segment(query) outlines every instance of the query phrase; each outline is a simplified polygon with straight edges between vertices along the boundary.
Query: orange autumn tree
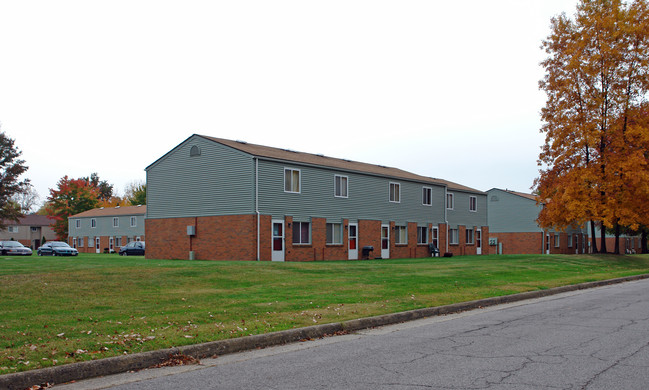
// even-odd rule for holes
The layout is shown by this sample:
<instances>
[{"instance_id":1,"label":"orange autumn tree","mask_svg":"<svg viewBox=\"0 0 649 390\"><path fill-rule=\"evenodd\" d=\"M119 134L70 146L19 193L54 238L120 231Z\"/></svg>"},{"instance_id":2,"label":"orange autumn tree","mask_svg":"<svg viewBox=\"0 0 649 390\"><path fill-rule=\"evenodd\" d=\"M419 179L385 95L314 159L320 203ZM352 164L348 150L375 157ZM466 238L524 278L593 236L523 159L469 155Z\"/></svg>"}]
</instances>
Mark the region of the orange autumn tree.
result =
<instances>
[{"instance_id":1,"label":"orange autumn tree","mask_svg":"<svg viewBox=\"0 0 649 390\"><path fill-rule=\"evenodd\" d=\"M99 202L98 197L98 189L90 184L87 180L81 179L69 179L67 175L59 180L56 189L50 189L50 194L47 199L45 209L48 216L53 221L51 225L57 236L57 240L67 241L68 231L68 217L81 212L95 208Z\"/></svg>"},{"instance_id":2,"label":"orange autumn tree","mask_svg":"<svg viewBox=\"0 0 649 390\"><path fill-rule=\"evenodd\" d=\"M593 232L597 220L602 229L601 252L607 252L604 237L606 227L630 226L641 223L633 209L647 187L629 178L645 168L639 158L645 145L639 141L632 145L628 125L633 111L645 101L648 89L647 82L647 39L649 31L649 19L646 0L636 0L627 6L618 0L582 0L578 5L574 20L563 14L552 19L550 35L542 44L549 57L541 63L547 73L539 85L547 96L546 104L541 113L544 124L541 130L546 135L545 144L539 157L540 176L535 182L535 190L544 206L537 220L541 226L563 229L569 225L582 225L589 223ZM596 239L592 236L592 249L597 252ZM633 151L633 162L624 158ZM620 242L616 240L616 253Z\"/></svg>"}]
</instances>

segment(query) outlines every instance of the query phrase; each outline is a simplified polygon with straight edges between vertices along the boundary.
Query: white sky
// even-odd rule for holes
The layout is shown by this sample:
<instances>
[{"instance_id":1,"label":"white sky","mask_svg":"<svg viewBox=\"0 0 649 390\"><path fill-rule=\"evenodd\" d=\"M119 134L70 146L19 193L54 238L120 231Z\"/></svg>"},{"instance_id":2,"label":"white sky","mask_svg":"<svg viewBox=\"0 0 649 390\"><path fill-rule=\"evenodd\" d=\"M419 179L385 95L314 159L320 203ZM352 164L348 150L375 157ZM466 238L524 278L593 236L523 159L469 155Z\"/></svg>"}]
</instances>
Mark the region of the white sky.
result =
<instances>
[{"instance_id":1,"label":"white sky","mask_svg":"<svg viewBox=\"0 0 649 390\"><path fill-rule=\"evenodd\" d=\"M81 177L96 172L122 195L128 182L145 179L144 168L194 133L397 167L422 175L447 179L485 191L494 187L528 192L538 172L536 162L543 140L539 112L546 100L537 83L543 77L541 41L550 33L550 18L562 12L573 15L578 0L334 1L64 1L0 0L0 129L15 139L29 168L27 173L43 201L62 176Z\"/></svg>"}]
</instances>

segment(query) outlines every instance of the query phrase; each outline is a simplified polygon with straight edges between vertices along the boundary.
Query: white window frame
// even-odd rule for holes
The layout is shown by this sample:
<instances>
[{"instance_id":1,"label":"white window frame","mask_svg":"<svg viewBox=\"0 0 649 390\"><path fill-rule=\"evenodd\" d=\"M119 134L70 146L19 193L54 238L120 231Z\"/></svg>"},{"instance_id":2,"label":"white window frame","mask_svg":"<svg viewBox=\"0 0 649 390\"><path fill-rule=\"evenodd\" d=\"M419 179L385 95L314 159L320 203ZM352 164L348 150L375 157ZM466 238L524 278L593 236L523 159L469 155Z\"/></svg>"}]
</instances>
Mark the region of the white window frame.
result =
<instances>
[{"instance_id":1,"label":"white window frame","mask_svg":"<svg viewBox=\"0 0 649 390\"><path fill-rule=\"evenodd\" d=\"M427 206L432 206L432 188L430 187L422 187L422 205Z\"/></svg>"},{"instance_id":2,"label":"white window frame","mask_svg":"<svg viewBox=\"0 0 649 390\"><path fill-rule=\"evenodd\" d=\"M81 221L82 220L78 219L76 220L75 221L75 227L77 228L81 228Z\"/></svg>"},{"instance_id":3,"label":"white window frame","mask_svg":"<svg viewBox=\"0 0 649 390\"><path fill-rule=\"evenodd\" d=\"M446 209L453 210L454 210L454 193L447 192L446 197Z\"/></svg>"},{"instance_id":4,"label":"white window frame","mask_svg":"<svg viewBox=\"0 0 649 390\"><path fill-rule=\"evenodd\" d=\"M422 245L428 244L428 227L426 226L418 226L417 229L417 244Z\"/></svg>"},{"instance_id":5,"label":"white window frame","mask_svg":"<svg viewBox=\"0 0 649 390\"><path fill-rule=\"evenodd\" d=\"M400 183L394 182L389 182L389 202L394 203L400 203ZM394 187L394 192L393 190Z\"/></svg>"},{"instance_id":6,"label":"white window frame","mask_svg":"<svg viewBox=\"0 0 649 390\"><path fill-rule=\"evenodd\" d=\"M453 229L452 227L450 230L449 228L449 244L452 245L458 245L459 243L459 229L457 228Z\"/></svg>"},{"instance_id":7,"label":"white window frame","mask_svg":"<svg viewBox=\"0 0 649 390\"><path fill-rule=\"evenodd\" d=\"M395 245L407 245L408 243L408 236L407 225L395 225L394 230L394 241Z\"/></svg>"},{"instance_id":8,"label":"white window frame","mask_svg":"<svg viewBox=\"0 0 649 390\"><path fill-rule=\"evenodd\" d=\"M7 229L8 232L11 233L18 233L19 231L18 226L8 226Z\"/></svg>"},{"instance_id":9,"label":"white window frame","mask_svg":"<svg viewBox=\"0 0 649 390\"><path fill-rule=\"evenodd\" d=\"M310 222L294 221L292 224L293 234L292 241L293 245L310 245L311 243L311 224ZM308 242L303 242L301 233L303 224L306 224L308 227L308 239L307 237ZM295 234L297 226L299 226L299 230L300 232L299 237L300 239L297 243L295 240Z\"/></svg>"},{"instance_id":10,"label":"white window frame","mask_svg":"<svg viewBox=\"0 0 649 390\"><path fill-rule=\"evenodd\" d=\"M284 193L301 193L301 170L294 168L284 168ZM294 176L297 172L297 191L294 190L295 185L294 182ZM287 177L287 173L291 173L288 175Z\"/></svg>"},{"instance_id":11,"label":"white window frame","mask_svg":"<svg viewBox=\"0 0 649 390\"><path fill-rule=\"evenodd\" d=\"M92 228L96 228L97 226L96 218L91 218L90 223L90 227Z\"/></svg>"},{"instance_id":12,"label":"white window frame","mask_svg":"<svg viewBox=\"0 0 649 390\"><path fill-rule=\"evenodd\" d=\"M84 247L84 237L79 237L78 240L78 247L80 248Z\"/></svg>"},{"instance_id":13,"label":"white window frame","mask_svg":"<svg viewBox=\"0 0 649 390\"><path fill-rule=\"evenodd\" d=\"M555 233L554 236L554 246L555 248L559 248L560 246L560 235L557 233Z\"/></svg>"},{"instance_id":14,"label":"white window frame","mask_svg":"<svg viewBox=\"0 0 649 390\"><path fill-rule=\"evenodd\" d=\"M475 196L470 196L469 199L469 211L472 212L477 212L477 197Z\"/></svg>"},{"instance_id":15,"label":"white window frame","mask_svg":"<svg viewBox=\"0 0 649 390\"><path fill-rule=\"evenodd\" d=\"M130 227L136 227L137 225L137 217L135 216L131 216L130 219Z\"/></svg>"},{"instance_id":16,"label":"white window frame","mask_svg":"<svg viewBox=\"0 0 649 390\"><path fill-rule=\"evenodd\" d=\"M342 223L326 223L326 245L342 245L343 241L342 237L343 233Z\"/></svg>"},{"instance_id":17,"label":"white window frame","mask_svg":"<svg viewBox=\"0 0 649 390\"><path fill-rule=\"evenodd\" d=\"M115 228L119 227L119 217L113 217L113 227Z\"/></svg>"},{"instance_id":18,"label":"white window frame","mask_svg":"<svg viewBox=\"0 0 649 390\"><path fill-rule=\"evenodd\" d=\"M474 229L469 229L468 227L465 231L466 240L465 242L467 245L471 245L475 244L475 233Z\"/></svg>"},{"instance_id":19,"label":"white window frame","mask_svg":"<svg viewBox=\"0 0 649 390\"><path fill-rule=\"evenodd\" d=\"M340 198L348 198L348 180L349 182L348 176L338 175L334 175L334 196Z\"/></svg>"},{"instance_id":20,"label":"white window frame","mask_svg":"<svg viewBox=\"0 0 649 390\"><path fill-rule=\"evenodd\" d=\"M567 242L568 248L572 248L573 241L572 236L572 234L568 234L567 237Z\"/></svg>"}]
</instances>

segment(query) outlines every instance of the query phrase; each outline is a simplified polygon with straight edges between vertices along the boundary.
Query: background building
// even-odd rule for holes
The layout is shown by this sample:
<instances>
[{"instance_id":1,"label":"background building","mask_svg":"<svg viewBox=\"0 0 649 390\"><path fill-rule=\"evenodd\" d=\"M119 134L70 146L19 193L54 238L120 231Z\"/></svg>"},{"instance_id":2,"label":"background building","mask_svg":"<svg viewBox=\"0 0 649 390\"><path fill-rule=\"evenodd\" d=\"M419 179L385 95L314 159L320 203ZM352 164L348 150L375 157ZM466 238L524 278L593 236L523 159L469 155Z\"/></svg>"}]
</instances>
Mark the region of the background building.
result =
<instances>
[{"instance_id":1,"label":"background building","mask_svg":"<svg viewBox=\"0 0 649 390\"><path fill-rule=\"evenodd\" d=\"M79 252L96 253L118 251L119 247L133 241L144 241L146 206L127 206L111 208L97 208L68 217L68 242L70 246L77 248Z\"/></svg>"},{"instance_id":2,"label":"background building","mask_svg":"<svg viewBox=\"0 0 649 390\"><path fill-rule=\"evenodd\" d=\"M33 249L37 249L42 243L43 238L47 241L56 240L56 234L50 227L51 220L47 216L32 214L19 219L18 221L6 221L7 228L0 231L0 241L11 240L18 241L24 245Z\"/></svg>"}]
</instances>

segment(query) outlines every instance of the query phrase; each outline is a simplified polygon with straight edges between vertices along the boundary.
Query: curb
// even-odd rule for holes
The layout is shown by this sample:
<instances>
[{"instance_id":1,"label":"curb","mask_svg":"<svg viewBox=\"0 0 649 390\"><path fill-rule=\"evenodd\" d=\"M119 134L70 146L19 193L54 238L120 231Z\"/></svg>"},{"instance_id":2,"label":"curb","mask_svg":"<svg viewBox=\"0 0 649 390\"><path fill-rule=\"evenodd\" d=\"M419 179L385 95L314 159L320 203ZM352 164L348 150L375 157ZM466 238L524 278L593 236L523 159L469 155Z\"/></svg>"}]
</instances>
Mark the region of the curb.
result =
<instances>
[{"instance_id":1,"label":"curb","mask_svg":"<svg viewBox=\"0 0 649 390\"><path fill-rule=\"evenodd\" d=\"M164 362L172 355L185 355L199 359L296 342L302 340L319 338L341 332L352 332L364 329L394 324L429 317L461 312L485 307L554 295L562 293L645 279L649 279L649 273L619 278L578 284L471 301L442 306L419 309L335 323L318 325L263 334L178 347L127 355L123 355L96 360L9 374L0 375L0 389L15 390L27 389L31 386L47 383L58 384L148 368Z\"/></svg>"}]
</instances>

